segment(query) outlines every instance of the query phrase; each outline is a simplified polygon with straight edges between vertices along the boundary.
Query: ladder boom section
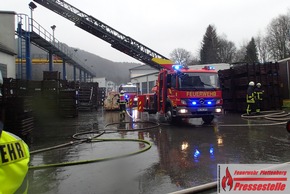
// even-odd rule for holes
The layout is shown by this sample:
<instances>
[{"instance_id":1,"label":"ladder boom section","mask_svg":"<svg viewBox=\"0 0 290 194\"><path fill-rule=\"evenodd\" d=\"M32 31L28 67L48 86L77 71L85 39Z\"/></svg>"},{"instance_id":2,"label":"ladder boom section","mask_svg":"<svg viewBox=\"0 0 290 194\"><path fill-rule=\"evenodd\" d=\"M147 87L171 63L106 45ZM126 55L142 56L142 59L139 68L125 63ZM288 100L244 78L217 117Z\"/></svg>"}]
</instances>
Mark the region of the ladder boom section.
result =
<instances>
[{"instance_id":1,"label":"ladder boom section","mask_svg":"<svg viewBox=\"0 0 290 194\"><path fill-rule=\"evenodd\" d=\"M160 70L163 67L151 59L154 58L167 59L167 58L147 47L143 45L137 41L125 35L114 29L102 22L92 16L85 13L77 8L62 0L33 0L36 2L50 10L54 12L75 23L76 26L111 44L112 47L140 61L156 69Z\"/></svg>"}]
</instances>

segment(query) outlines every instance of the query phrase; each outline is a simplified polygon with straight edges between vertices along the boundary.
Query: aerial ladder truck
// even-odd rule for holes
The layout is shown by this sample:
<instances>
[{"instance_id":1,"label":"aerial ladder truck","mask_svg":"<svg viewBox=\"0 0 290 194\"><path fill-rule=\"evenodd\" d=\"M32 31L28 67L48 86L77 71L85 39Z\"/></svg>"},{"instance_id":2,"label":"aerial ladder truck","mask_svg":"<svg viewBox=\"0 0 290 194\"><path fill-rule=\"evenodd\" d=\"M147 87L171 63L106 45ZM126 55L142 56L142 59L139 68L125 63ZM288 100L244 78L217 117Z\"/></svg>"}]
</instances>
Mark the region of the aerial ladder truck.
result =
<instances>
[{"instance_id":1,"label":"aerial ladder truck","mask_svg":"<svg viewBox=\"0 0 290 194\"><path fill-rule=\"evenodd\" d=\"M73 22L78 27L109 43L114 48L146 64L155 69L159 70L158 78L155 92L151 94L138 96L139 100L138 105L139 110L147 111L154 113L158 112L164 115L167 120L172 123L179 121L183 118L187 118L198 117L202 118L204 122L209 123L213 120L214 116L222 113L222 93L219 85L219 81L217 72L208 66L200 70L191 70L187 68L176 65L167 58L142 44L128 36L125 35L114 29L90 15L87 14L63 0L33 0L50 10ZM201 82L200 85L196 85L198 79Z\"/></svg>"}]
</instances>

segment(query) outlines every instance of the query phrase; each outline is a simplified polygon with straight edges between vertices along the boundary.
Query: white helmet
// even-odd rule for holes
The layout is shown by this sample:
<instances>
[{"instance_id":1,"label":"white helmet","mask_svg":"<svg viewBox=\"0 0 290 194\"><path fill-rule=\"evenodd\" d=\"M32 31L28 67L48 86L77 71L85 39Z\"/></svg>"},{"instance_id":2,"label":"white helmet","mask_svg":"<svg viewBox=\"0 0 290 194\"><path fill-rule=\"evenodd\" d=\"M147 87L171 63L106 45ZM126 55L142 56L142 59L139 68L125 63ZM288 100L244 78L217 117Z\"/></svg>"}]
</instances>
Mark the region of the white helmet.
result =
<instances>
[{"instance_id":1,"label":"white helmet","mask_svg":"<svg viewBox=\"0 0 290 194\"><path fill-rule=\"evenodd\" d=\"M250 81L249 84L249 86L254 86L256 84L252 81Z\"/></svg>"},{"instance_id":2,"label":"white helmet","mask_svg":"<svg viewBox=\"0 0 290 194\"><path fill-rule=\"evenodd\" d=\"M121 90L120 93L123 94L124 94L124 90Z\"/></svg>"},{"instance_id":3,"label":"white helmet","mask_svg":"<svg viewBox=\"0 0 290 194\"><path fill-rule=\"evenodd\" d=\"M257 83L256 85L257 87L261 87L261 83Z\"/></svg>"}]
</instances>

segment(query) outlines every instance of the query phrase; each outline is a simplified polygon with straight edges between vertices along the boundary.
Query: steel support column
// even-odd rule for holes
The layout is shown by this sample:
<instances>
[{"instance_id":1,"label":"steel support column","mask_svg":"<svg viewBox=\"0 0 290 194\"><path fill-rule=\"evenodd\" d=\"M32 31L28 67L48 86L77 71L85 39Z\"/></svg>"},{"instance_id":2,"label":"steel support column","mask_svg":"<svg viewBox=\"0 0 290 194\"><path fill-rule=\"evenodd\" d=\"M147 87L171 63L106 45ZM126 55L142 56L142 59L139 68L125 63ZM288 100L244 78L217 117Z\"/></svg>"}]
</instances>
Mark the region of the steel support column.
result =
<instances>
[{"instance_id":1,"label":"steel support column","mask_svg":"<svg viewBox=\"0 0 290 194\"><path fill-rule=\"evenodd\" d=\"M66 63L64 59L63 60L63 65L62 63L63 67L63 80L67 80L66 69Z\"/></svg>"},{"instance_id":2,"label":"steel support column","mask_svg":"<svg viewBox=\"0 0 290 194\"><path fill-rule=\"evenodd\" d=\"M83 70L79 69L79 77L80 83L82 80L82 71Z\"/></svg>"},{"instance_id":3,"label":"steel support column","mask_svg":"<svg viewBox=\"0 0 290 194\"><path fill-rule=\"evenodd\" d=\"M31 80L32 78L32 71L31 56L31 47L30 36L30 32L26 32L25 38L26 42L25 40L26 44L26 78L27 80Z\"/></svg>"},{"instance_id":4,"label":"steel support column","mask_svg":"<svg viewBox=\"0 0 290 194\"><path fill-rule=\"evenodd\" d=\"M76 65L74 65L73 69L74 71L73 75L75 83L76 81Z\"/></svg>"},{"instance_id":5,"label":"steel support column","mask_svg":"<svg viewBox=\"0 0 290 194\"><path fill-rule=\"evenodd\" d=\"M22 79L22 57L23 59L22 52L22 23L20 22L19 21L17 30L18 38L18 64L17 68L18 66L17 72L18 72L16 77L19 79Z\"/></svg>"},{"instance_id":6,"label":"steel support column","mask_svg":"<svg viewBox=\"0 0 290 194\"><path fill-rule=\"evenodd\" d=\"M52 51L49 51L49 71L53 71L53 56Z\"/></svg>"}]
</instances>

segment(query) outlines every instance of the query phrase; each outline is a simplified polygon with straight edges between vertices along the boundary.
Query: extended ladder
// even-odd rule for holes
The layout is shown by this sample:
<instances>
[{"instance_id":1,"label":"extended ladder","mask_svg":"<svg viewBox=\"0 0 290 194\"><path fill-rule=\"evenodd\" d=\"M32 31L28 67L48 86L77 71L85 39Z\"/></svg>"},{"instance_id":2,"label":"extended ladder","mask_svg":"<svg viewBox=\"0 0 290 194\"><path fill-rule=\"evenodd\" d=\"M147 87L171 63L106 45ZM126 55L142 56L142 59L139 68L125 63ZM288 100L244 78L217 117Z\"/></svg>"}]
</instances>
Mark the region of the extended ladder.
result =
<instances>
[{"instance_id":1,"label":"extended ladder","mask_svg":"<svg viewBox=\"0 0 290 194\"><path fill-rule=\"evenodd\" d=\"M75 25L84 30L111 44L112 47L140 61L158 70L162 69L162 66L151 60L154 58L167 59L167 58L149 48L145 46L133 39L121 33L102 22L98 20L92 16L85 13L73 6L69 4L62 0L34 0L34 1L56 13L71 21L75 23Z\"/></svg>"}]
</instances>

